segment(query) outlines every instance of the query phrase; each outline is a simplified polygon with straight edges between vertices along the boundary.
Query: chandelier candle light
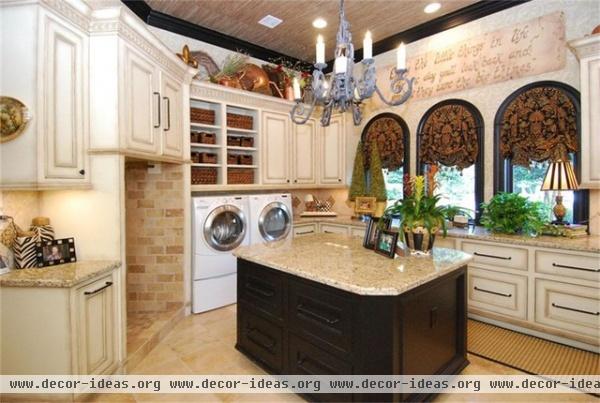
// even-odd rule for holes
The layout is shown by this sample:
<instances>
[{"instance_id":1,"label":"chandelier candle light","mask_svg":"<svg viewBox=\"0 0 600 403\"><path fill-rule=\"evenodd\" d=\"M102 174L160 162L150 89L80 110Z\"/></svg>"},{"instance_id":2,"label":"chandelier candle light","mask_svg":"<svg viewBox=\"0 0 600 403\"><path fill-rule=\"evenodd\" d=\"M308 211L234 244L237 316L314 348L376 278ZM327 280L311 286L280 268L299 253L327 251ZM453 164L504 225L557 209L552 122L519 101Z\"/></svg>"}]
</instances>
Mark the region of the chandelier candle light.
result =
<instances>
[{"instance_id":1,"label":"chandelier candle light","mask_svg":"<svg viewBox=\"0 0 600 403\"><path fill-rule=\"evenodd\" d=\"M359 107L362 101L371 97L375 92L386 105L397 106L406 102L412 94L414 78L407 78L406 57L406 49L403 43L398 47L396 67L390 71L390 88L392 95L392 100L386 100L376 82L376 70L374 64L372 47L373 43L370 31L366 32L363 42L363 69L361 79L356 79L353 74L354 64L354 48L349 24L345 17L344 6L344 0L340 0L340 7L339 28L337 33L334 66L329 78L324 77L323 69L328 66L325 62L325 44L321 35L318 36L316 46L316 60L312 83L312 103L308 105L302 102L299 83L295 79L293 84L295 103L290 113L292 121L297 124L305 124L312 114L316 106L321 106L323 110L321 121L322 126L328 126L334 108L342 112L352 109L354 125L359 125L362 119L362 113Z\"/></svg>"}]
</instances>

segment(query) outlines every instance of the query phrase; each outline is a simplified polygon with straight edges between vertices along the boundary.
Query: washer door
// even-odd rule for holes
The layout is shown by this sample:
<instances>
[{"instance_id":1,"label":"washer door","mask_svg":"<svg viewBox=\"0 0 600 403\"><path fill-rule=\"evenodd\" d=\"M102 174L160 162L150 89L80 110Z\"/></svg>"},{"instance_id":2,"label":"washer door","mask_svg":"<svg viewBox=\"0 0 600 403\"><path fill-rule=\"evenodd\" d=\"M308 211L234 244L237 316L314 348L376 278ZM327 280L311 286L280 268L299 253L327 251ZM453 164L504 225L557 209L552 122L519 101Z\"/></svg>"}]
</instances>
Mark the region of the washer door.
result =
<instances>
[{"instance_id":1,"label":"washer door","mask_svg":"<svg viewBox=\"0 0 600 403\"><path fill-rule=\"evenodd\" d=\"M243 241L245 236L247 227L245 215L239 208L233 205L224 205L215 209L208 215L204 224L204 236L207 243L214 249L218 251L229 251L234 249L240 245Z\"/></svg>"},{"instance_id":2,"label":"washer door","mask_svg":"<svg viewBox=\"0 0 600 403\"><path fill-rule=\"evenodd\" d=\"M271 242L283 239L290 233L292 225L292 219L291 214L287 206L280 202L272 202L263 209L259 217L258 225L260 233L264 240Z\"/></svg>"}]
</instances>

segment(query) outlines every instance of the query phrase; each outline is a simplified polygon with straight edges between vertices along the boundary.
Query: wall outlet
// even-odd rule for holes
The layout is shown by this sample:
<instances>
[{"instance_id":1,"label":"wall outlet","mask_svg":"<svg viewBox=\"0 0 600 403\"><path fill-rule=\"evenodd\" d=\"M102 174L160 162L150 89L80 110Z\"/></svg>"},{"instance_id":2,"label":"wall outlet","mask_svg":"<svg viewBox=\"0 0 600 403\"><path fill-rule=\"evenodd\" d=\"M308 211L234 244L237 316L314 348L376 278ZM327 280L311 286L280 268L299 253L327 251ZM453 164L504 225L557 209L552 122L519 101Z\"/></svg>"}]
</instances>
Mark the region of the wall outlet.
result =
<instances>
[{"instance_id":1,"label":"wall outlet","mask_svg":"<svg viewBox=\"0 0 600 403\"><path fill-rule=\"evenodd\" d=\"M159 163L149 163L148 166L148 173L153 174L160 174L161 172L161 164Z\"/></svg>"}]
</instances>

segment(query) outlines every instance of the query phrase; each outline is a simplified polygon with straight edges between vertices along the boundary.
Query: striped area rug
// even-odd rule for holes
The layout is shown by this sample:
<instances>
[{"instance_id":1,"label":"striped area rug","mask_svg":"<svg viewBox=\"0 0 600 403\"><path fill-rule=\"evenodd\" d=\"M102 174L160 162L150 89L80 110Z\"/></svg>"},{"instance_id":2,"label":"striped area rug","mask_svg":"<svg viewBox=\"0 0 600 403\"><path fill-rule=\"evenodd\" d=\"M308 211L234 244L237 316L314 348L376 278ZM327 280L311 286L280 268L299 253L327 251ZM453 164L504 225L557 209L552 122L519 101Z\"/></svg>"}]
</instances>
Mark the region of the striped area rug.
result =
<instances>
[{"instance_id":1,"label":"striped area rug","mask_svg":"<svg viewBox=\"0 0 600 403\"><path fill-rule=\"evenodd\" d=\"M532 374L541 375L600 375L600 355L509 330L470 319L468 323L468 352Z\"/></svg>"}]
</instances>

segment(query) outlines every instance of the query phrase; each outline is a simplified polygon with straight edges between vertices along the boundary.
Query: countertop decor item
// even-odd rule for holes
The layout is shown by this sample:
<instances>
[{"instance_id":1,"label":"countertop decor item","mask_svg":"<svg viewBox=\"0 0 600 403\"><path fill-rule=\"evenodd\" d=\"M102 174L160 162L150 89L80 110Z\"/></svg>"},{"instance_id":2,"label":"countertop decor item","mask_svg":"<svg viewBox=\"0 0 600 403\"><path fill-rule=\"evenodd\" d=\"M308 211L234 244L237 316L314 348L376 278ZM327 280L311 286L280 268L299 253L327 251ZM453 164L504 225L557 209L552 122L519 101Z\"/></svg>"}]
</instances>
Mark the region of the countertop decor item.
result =
<instances>
[{"instance_id":1,"label":"countertop decor item","mask_svg":"<svg viewBox=\"0 0 600 403\"><path fill-rule=\"evenodd\" d=\"M307 194L305 197L305 202L306 210L299 215L302 217L333 217L338 216L336 212L330 211L335 201L331 197L327 200L323 201L311 194Z\"/></svg>"},{"instance_id":2,"label":"countertop decor item","mask_svg":"<svg viewBox=\"0 0 600 403\"><path fill-rule=\"evenodd\" d=\"M565 206L562 203L563 197L560 191L567 190L578 190L578 185L577 180L574 172L573 167L569 161L558 160L549 164L543 183L542 182L541 190L546 191L557 191L555 199L556 203L553 210L556 220L551 223L553 224L560 225L569 224L564 219L567 211Z\"/></svg>"},{"instance_id":3,"label":"countertop decor item","mask_svg":"<svg viewBox=\"0 0 600 403\"><path fill-rule=\"evenodd\" d=\"M377 241L380 230L378 224L379 218L374 217L370 217L367 226L363 240L363 247L370 249L374 249L375 245Z\"/></svg>"},{"instance_id":4,"label":"countertop decor item","mask_svg":"<svg viewBox=\"0 0 600 403\"><path fill-rule=\"evenodd\" d=\"M393 96L390 100L385 99L376 82L376 71L372 51L373 44L370 32L366 33L363 43L363 73L361 78L354 78L354 47L349 23L346 19L344 8L344 0L340 0L339 26L336 38L335 59L333 71L329 78L325 77L323 70L327 65L325 61L325 46L322 36L318 36L316 47L316 63L313 71L312 88L313 98L310 105L304 104L299 91L294 91L296 102L290 113L292 121L297 124L302 124L306 123L317 105L322 107L321 126L328 126L334 109L344 112L352 110L354 124L358 126L362 119L362 113L360 107L362 101L372 97L376 93L383 102L390 106L397 106L406 102L412 94L414 79L407 78L406 57L406 49L404 43L400 44L397 54L397 66L390 71L390 89Z\"/></svg>"},{"instance_id":5,"label":"countertop decor item","mask_svg":"<svg viewBox=\"0 0 600 403\"><path fill-rule=\"evenodd\" d=\"M43 242L50 241L54 239L55 233L54 229L52 226L48 217L36 217L32 219L30 231L33 232L38 240Z\"/></svg>"},{"instance_id":6,"label":"countertop decor item","mask_svg":"<svg viewBox=\"0 0 600 403\"><path fill-rule=\"evenodd\" d=\"M20 135L25 129L31 118L28 108L19 100L8 96L0 96L0 143L6 142L14 139Z\"/></svg>"},{"instance_id":7,"label":"countertop decor item","mask_svg":"<svg viewBox=\"0 0 600 403\"><path fill-rule=\"evenodd\" d=\"M374 248L375 252L387 257L393 258L395 254L396 246L399 234L398 232L385 230L381 230L378 235L376 243Z\"/></svg>"},{"instance_id":8,"label":"countertop decor item","mask_svg":"<svg viewBox=\"0 0 600 403\"><path fill-rule=\"evenodd\" d=\"M372 215L375 213L377 201L375 197L356 197L355 206L354 212L358 215Z\"/></svg>"},{"instance_id":9,"label":"countertop decor item","mask_svg":"<svg viewBox=\"0 0 600 403\"><path fill-rule=\"evenodd\" d=\"M526 198L518 194L501 192L497 194L487 203L482 203L483 215L482 213L481 224L488 230L495 233L518 234L536 236L540 234L546 220L545 207L543 203L530 201Z\"/></svg>"},{"instance_id":10,"label":"countertop decor item","mask_svg":"<svg viewBox=\"0 0 600 403\"><path fill-rule=\"evenodd\" d=\"M441 228L444 238L446 234L445 208L438 205L441 196L428 193L425 187L425 181L423 176L415 176L412 180L411 190L409 194L404 195L404 198L397 201L385 211L384 218L389 220L393 217L399 217L400 221L400 226L405 242L413 255L429 255L434 244L436 234Z\"/></svg>"},{"instance_id":11,"label":"countertop decor item","mask_svg":"<svg viewBox=\"0 0 600 403\"><path fill-rule=\"evenodd\" d=\"M66 263L73 263L77 261L75 247L74 238L67 238L63 239L59 239L50 241L38 241L36 244L37 266L42 267L58 265Z\"/></svg>"}]
</instances>

